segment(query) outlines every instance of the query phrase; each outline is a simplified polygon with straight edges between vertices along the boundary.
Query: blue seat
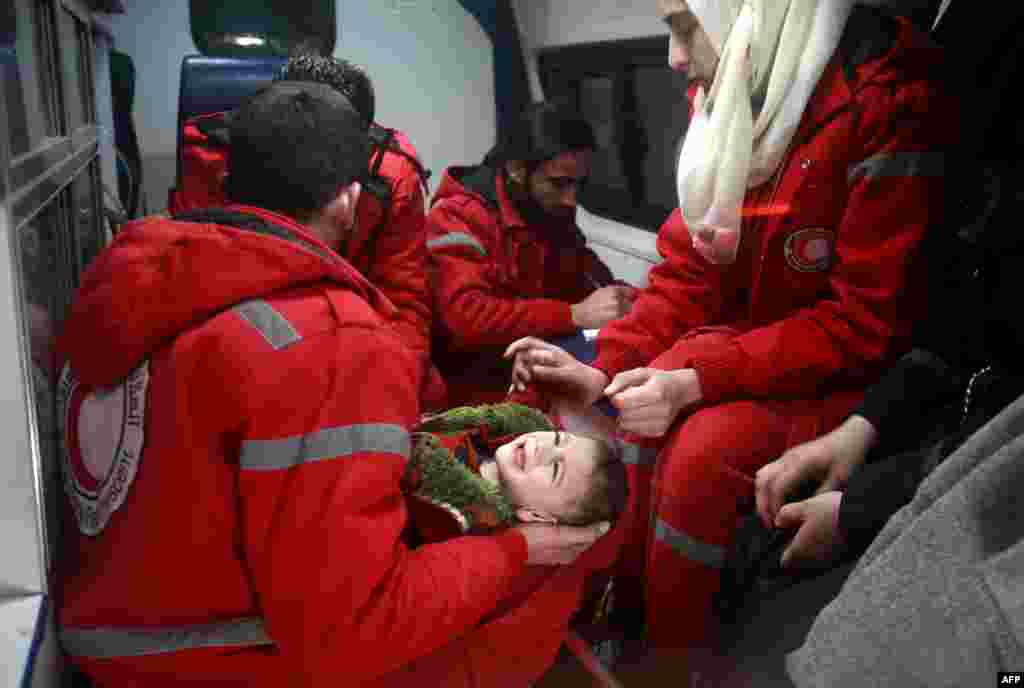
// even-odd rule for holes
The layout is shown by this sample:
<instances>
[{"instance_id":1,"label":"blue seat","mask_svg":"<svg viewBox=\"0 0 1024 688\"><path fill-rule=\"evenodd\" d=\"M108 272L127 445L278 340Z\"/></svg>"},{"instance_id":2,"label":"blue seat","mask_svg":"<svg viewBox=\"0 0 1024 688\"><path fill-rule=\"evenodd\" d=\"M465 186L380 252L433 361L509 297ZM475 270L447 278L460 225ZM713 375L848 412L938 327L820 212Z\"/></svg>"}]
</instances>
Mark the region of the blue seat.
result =
<instances>
[{"instance_id":1,"label":"blue seat","mask_svg":"<svg viewBox=\"0 0 1024 688\"><path fill-rule=\"evenodd\" d=\"M191 55L185 57L182 62L180 75L177 146L176 184L180 187L182 168L181 154L184 125L188 119L196 116L235 109L247 99L268 85L286 62L286 58L270 57L248 58L214 57Z\"/></svg>"}]
</instances>

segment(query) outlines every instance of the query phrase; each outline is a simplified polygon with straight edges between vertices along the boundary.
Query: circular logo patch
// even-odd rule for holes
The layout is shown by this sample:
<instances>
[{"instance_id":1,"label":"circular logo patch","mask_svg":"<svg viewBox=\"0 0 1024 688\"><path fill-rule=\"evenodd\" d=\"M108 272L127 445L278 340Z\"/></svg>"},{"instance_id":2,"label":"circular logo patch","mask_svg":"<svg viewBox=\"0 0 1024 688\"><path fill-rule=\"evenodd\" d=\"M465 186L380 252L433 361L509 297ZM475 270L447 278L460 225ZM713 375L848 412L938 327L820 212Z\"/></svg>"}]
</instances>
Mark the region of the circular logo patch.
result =
<instances>
[{"instance_id":1,"label":"circular logo patch","mask_svg":"<svg viewBox=\"0 0 1024 688\"><path fill-rule=\"evenodd\" d=\"M831 266L835 237L833 233L823 228L811 228L795 232L786 239L784 248L786 260L791 267L801 272L825 271Z\"/></svg>"},{"instance_id":2,"label":"circular logo patch","mask_svg":"<svg viewBox=\"0 0 1024 688\"><path fill-rule=\"evenodd\" d=\"M99 534L106 526L112 515L123 503L136 476L144 442L144 423L146 394L149 382L148 361L132 371L122 383L116 386L94 389L81 385L74 375L69 364L64 366L58 388L58 421L65 492L69 498L81 533L92 536Z\"/></svg>"}]
</instances>

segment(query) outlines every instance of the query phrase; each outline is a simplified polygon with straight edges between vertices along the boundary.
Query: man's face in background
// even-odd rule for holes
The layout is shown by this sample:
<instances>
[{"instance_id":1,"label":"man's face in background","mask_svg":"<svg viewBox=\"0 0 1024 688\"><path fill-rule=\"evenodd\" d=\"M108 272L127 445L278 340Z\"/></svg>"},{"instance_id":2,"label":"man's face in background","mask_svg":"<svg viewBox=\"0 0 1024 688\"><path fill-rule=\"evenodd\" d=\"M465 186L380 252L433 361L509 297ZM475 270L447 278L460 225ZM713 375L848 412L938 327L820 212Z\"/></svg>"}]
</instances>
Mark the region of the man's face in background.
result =
<instances>
[{"instance_id":1,"label":"man's face in background","mask_svg":"<svg viewBox=\"0 0 1024 688\"><path fill-rule=\"evenodd\" d=\"M528 172L525 163L517 162L510 163L510 174L521 201L525 201L527 206L533 206L531 210L564 220L570 220L575 216L579 189L591 172L592 150L588 148L564 153L541 163Z\"/></svg>"}]
</instances>

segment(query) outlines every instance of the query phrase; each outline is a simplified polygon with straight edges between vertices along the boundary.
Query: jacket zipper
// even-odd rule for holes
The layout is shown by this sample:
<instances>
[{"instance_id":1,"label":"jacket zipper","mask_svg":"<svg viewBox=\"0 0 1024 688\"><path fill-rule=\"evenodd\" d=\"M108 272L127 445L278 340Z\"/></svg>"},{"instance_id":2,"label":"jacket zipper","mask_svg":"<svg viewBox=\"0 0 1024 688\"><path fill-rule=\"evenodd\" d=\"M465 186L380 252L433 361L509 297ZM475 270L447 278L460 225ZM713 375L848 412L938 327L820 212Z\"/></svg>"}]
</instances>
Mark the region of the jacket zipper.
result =
<instances>
[{"instance_id":1,"label":"jacket zipper","mask_svg":"<svg viewBox=\"0 0 1024 688\"><path fill-rule=\"evenodd\" d=\"M758 266L755 274L751 282L751 289L748 310L748 322L752 325L754 321L754 306L760 280L763 273L763 266L768 247L767 242L767 233L764 231L772 216L766 214L756 225L760 245ZM796 146L792 139L787 148L775 177L773 188L768 200L767 208L773 208L785 173L791 162L791 158Z\"/></svg>"}]
</instances>

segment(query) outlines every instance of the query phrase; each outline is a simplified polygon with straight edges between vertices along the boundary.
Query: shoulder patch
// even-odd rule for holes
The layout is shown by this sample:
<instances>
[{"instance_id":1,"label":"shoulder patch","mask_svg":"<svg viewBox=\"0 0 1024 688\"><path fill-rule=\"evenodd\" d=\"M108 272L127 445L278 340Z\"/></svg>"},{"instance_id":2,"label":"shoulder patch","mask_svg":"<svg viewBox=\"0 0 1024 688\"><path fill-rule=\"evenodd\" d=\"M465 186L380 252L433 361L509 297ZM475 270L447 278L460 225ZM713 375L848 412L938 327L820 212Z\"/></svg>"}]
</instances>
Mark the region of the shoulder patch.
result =
<instances>
[{"instance_id":1,"label":"shoulder patch","mask_svg":"<svg viewBox=\"0 0 1024 688\"><path fill-rule=\"evenodd\" d=\"M74 512L79 529L84 535L95 536L102 532L112 516L123 504L136 477L144 444L144 425L147 395L150 381L149 364L145 362L134 370L117 386L92 389L80 384L68 363L62 371L57 392L57 416L64 488Z\"/></svg>"},{"instance_id":2,"label":"shoulder patch","mask_svg":"<svg viewBox=\"0 0 1024 688\"><path fill-rule=\"evenodd\" d=\"M831 266L833 258L835 239L835 233L822 228L809 228L797 231L787 237L784 247L786 261L792 268L800 272L824 272Z\"/></svg>"}]
</instances>

